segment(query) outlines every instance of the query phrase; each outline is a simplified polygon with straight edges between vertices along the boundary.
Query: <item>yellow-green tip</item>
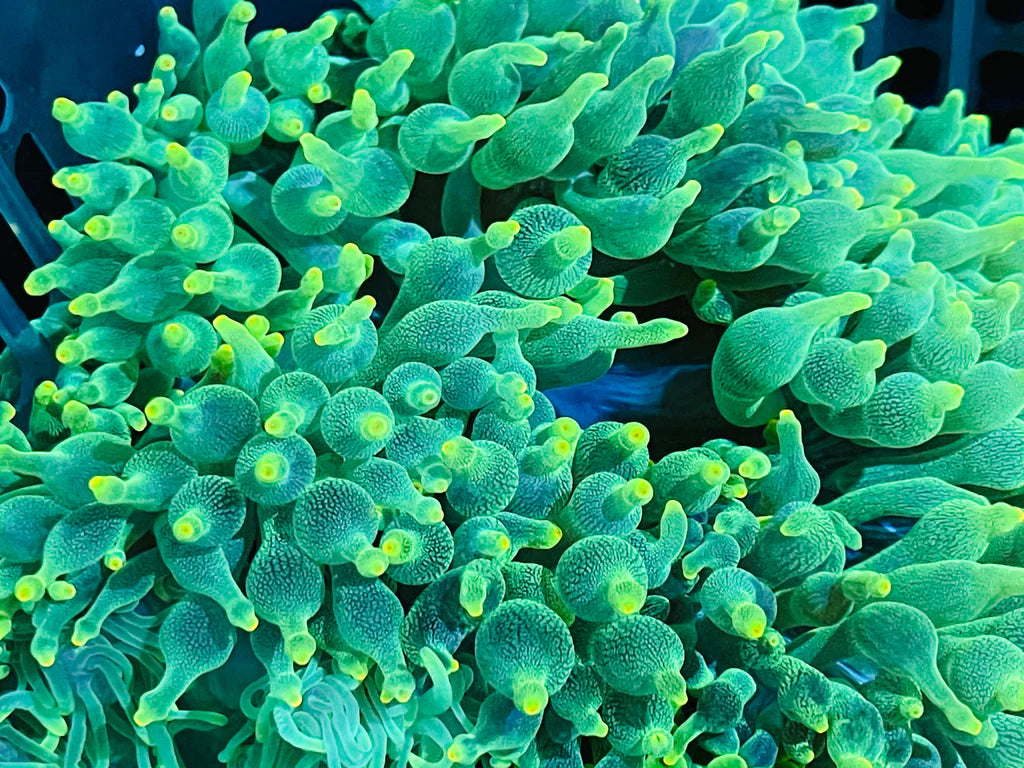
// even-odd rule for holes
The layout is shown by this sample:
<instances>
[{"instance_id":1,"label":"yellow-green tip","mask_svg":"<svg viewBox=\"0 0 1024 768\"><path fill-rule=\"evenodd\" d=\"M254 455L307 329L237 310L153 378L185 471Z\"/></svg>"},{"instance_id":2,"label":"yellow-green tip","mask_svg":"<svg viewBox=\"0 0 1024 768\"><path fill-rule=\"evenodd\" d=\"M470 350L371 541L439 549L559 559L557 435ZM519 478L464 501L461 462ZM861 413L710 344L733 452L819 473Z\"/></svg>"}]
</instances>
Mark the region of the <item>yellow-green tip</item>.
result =
<instances>
[{"instance_id":1,"label":"yellow-green tip","mask_svg":"<svg viewBox=\"0 0 1024 768\"><path fill-rule=\"evenodd\" d=\"M331 98L331 90L328 84L322 82L313 84L306 90L306 96L309 101L315 105L323 103L327 101Z\"/></svg>"},{"instance_id":2,"label":"yellow-green tip","mask_svg":"<svg viewBox=\"0 0 1024 768\"><path fill-rule=\"evenodd\" d=\"M371 413L365 415L360 422L360 431L364 439L368 441L378 441L386 439L392 433L392 420L385 413Z\"/></svg>"},{"instance_id":3,"label":"yellow-green tip","mask_svg":"<svg viewBox=\"0 0 1024 768\"><path fill-rule=\"evenodd\" d=\"M390 564L388 557L382 550L370 548L360 553L354 563L358 572L366 578L373 578L381 576L387 569Z\"/></svg>"},{"instance_id":4,"label":"yellow-green tip","mask_svg":"<svg viewBox=\"0 0 1024 768\"><path fill-rule=\"evenodd\" d=\"M175 142L171 142L167 146L165 150L166 159L169 165L174 168L180 170L186 167L193 159L191 154L187 148L179 143Z\"/></svg>"},{"instance_id":5,"label":"yellow-green tip","mask_svg":"<svg viewBox=\"0 0 1024 768\"><path fill-rule=\"evenodd\" d=\"M100 241L110 239L113 235L114 226L111 217L104 215L97 215L90 218L84 225L83 230L90 238Z\"/></svg>"},{"instance_id":6,"label":"yellow-green tip","mask_svg":"<svg viewBox=\"0 0 1024 768\"><path fill-rule=\"evenodd\" d=\"M287 478L289 470L289 462L281 453L269 452L257 458L253 472L258 482L269 485L279 483Z\"/></svg>"},{"instance_id":7,"label":"yellow-green tip","mask_svg":"<svg viewBox=\"0 0 1024 768\"><path fill-rule=\"evenodd\" d=\"M125 565L127 557L123 550L118 549L107 553L104 557L104 565L111 571L115 572L121 570Z\"/></svg>"},{"instance_id":8,"label":"yellow-green tip","mask_svg":"<svg viewBox=\"0 0 1024 768\"><path fill-rule=\"evenodd\" d=\"M287 638L285 645L286 653L293 662L300 666L304 666L309 663L316 651L317 646L313 637L307 632L301 632Z\"/></svg>"},{"instance_id":9,"label":"yellow-green tip","mask_svg":"<svg viewBox=\"0 0 1024 768\"><path fill-rule=\"evenodd\" d=\"M21 577L16 583L14 590L14 596L20 603L32 603L38 601L43 595L45 591L45 586L43 582L38 576L31 575Z\"/></svg>"},{"instance_id":10,"label":"yellow-green tip","mask_svg":"<svg viewBox=\"0 0 1024 768\"><path fill-rule=\"evenodd\" d=\"M646 591L642 585L629 576L614 581L608 586L607 598L610 605L618 614L625 616L637 613L643 605L646 599Z\"/></svg>"},{"instance_id":11,"label":"yellow-green tip","mask_svg":"<svg viewBox=\"0 0 1024 768\"><path fill-rule=\"evenodd\" d=\"M76 103L71 100L64 97L59 97L54 100L52 107L52 117L62 123L68 123L77 119L80 114L80 109Z\"/></svg>"},{"instance_id":12,"label":"yellow-green tip","mask_svg":"<svg viewBox=\"0 0 1024 768\"><path fill-rule=\"evenodd\" d=\"M101 503L110 504L114 504L120 502L124 497L125 493L124 483L122 479L115 476L93 476L88 483L88 487L97 501Z\"/></svg>"},{"instance_id":13,"label":"yellow-green tip","mask_svg":"<svg viewBox=\"0 0 1024 768\"><path fill-rule=\"evenodd\" d=\"M187 223L182 223L173 227L171 231L171 239L173 244L180 249L192 249L196 247L199 241L199 233L194 225Z\"/></svg>"},{"instance_id":14,"label":"yellow-green tip","mask_svg":"<svg viewBox=\"0 0 1024 768\"><path fill-rule=\"evenodd\" d=\"M532 717L539 715L548 706L549 694L541 681L530 679L522 682L514 686L513 700L517 708L525 714Z\"/></svg>"},{"instance_id":15,"label":"yellow-green tip","mask_svg":"<svg viewBox=\"0 0 1024 768\"><path fill-rule=\"evenodd\" d=\"M747 639L756 640L763 636L768 626L767 616L761 607L753 603L740 604L732 613L732 624L737 634Z\"/></svg>"},{"instance_id":16,"label":"yellow-green tip","mask_svg":"<svg viewBox=\"0 0 1024 768\"><path fill-rule=\"evenodd\" d=\"M632 450L637 450L647 445L650 439L650 433L646 426L638 422L631 422L623 426L622 431L622 437L628 448Z\"/></svg>"}]
</instances>

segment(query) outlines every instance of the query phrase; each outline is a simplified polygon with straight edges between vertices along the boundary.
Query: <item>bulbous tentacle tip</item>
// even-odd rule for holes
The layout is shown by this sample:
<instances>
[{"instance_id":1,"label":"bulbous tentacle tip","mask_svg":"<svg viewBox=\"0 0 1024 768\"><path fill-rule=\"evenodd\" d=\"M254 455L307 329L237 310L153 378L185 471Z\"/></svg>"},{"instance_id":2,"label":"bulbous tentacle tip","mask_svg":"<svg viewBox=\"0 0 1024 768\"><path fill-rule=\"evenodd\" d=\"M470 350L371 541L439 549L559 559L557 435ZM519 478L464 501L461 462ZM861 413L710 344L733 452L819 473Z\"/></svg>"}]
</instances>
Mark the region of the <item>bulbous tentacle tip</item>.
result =
<instances>
[{"instance_id":1,"label":"bulbous tentacle tip","mask_svg":"<svg viewBox=\"0 0 1024 768\"><path fill-rule=\"evenodd\" d=\"M58 189L67 190L68 182L71 176L80 175L67 172L67 171L63 169L58 171L51 176L51 185ZM51 222L52 225L55 222Z\"/></svg>"},{"instance_id":2,"label":"bulbous tentacle tip","mask_svg":"<svg viewBox=\"0 0 1024 768\"><path fill-rule=\"evenodd\" d=\"M168 53L164 53L157 57L154 63L154 69L159 72L170 73L176 68L177 62L174 56Z\"/></svg>"},{"instance_id":3,"label":"bulbous tentacle tip","mask_svg":"<svg viewBox=\"0 0 1024 768\"><path fill-rule=\"evenodd\" d=\"M740 0L726 6L725 11L728 12L728 19L734 19L738 21L746 17L749 12L749 4ZM799 0L791 0L795 3L799 3Z\"/></svg>"},{"instance_id":4,"label":"bulbous tentacle tip","mask_svg":"<svg viewBox=\"0 0 1024 768\"><path fill-rule=\"evenodd\" d=\"M624 578L613 582L609 586L607 594L608 603L620 616L627 616L637 613L642 607L646 599L646 591L643 586L632 578Z\"/></svg>"},{"instance_id":5,"label":"bulbous tentacle tip","mask_svg":"<svg viewBox=\"0 0 1024 768\"><path fill-rule=\"evenodd\" d=\"M245 70L242 70L231 75L226 79L223 87L225 91L232 90L239 90L243 92L251 86L253 81L252 74Z\"/></svg>"},{"instance_id":6,"label":"bulbous tentacle tip","mask_svg":"<svg viewBox=\"0 0 1024 768\"><path fill-rule=\"evenodd\" d=\"M91 293L82 294L71 301L68 305L68 311L72 314L81 317L92 317L98 314L102 311L102 302L99 295Z\"/></svg>"},{"instance_id":7,"label":"bulbous tentacle tip","mask_svg":"<svg viewBox=\"0 0 1024 768\"><path fill-rule=\"evenodd\" d=\"M304 666L308 664L317 650L317 646L313 637L307 632L301 632L290 636L286 639L285 646L286 655L298 666Z\"/></svg>"},{"instance_id":8,"label":"bulbous tentacle tip","mask_svg":"<svg viewBox=\"0 0 1024 768\"><path fill-rule=\"evenodd\" d=\"M367 678L370 670L366 662L361 660L358 660L347 666L344 672L355 680L361 682Z\"/></svg>"},{"instance_id":9,"label":"bulbous tentacle tip","mask_svg":"<svg viewBox=\"0 0 1024 768\"><path fill-rule=\"evenodd\" d=\"M59 362L66 365L73 365L85 360L87 354L82 344L75 339L66 339L57 346L55 353L55 359Z\"/></svg>"},{"instance_id":10,"label":"bulbous tentacle tip","mask_svg":"<svg viewBox=\"0 0 1024 768\"><path fill-rule=\"evenodd\" d=\"M488 244L491 248L500 249L508 247L511 243L513 239L520 231L520 225L518 221L512 220L495 222L489 225L485 233L485 237Z\"/></svg>"},{"instance_id":11,"label":"bulbous tentacle tip","mask_svg":"<svg viewBox=\"0 0 1024 768\"><path fill-rule=\"evenodd\" d=\"M325 82L311 84L306 91L306 97L312 104L316 105L323 104L332 98L332 92L330 86ZM304 126L300 121L296 121L300 127L295 133L300 133Z\"/></svg>"},{"instance_id":12,"label":"bulbous tentacle tip","mask_svg":"<svg viewBox=\"0 0 1024 768\"><path fill-rule=\"evenodd\" d=\"M608 734L610 730L608 725L599 715L595 715L595 724L589 729L589 733L583 734L599 738L605 738Z\"/></svg>"},{"instance_id":13,"label":"bulbous tentacle tip","mask_svg":"<svg viewBox=\"0 0 1024 768\"><path fill-rule=\"evenodd\" d=\"M563 241L561 251L574 263L581 255L585 255L592 248L592 232L590 228L584 225L574 225L565 228L558 233L558 237Z\"/></svg>"},{"instance_id":14,"label":"bulbous tentacle tip","mask_svg":"<svg viewBox=\"0 0 1024 768\"><path fill-rule=\"evenodd\" d=\"M377 441L386 440L391 434L393 430L393 421L387 414L381 413L372 413L366 415L361 419L359 424L360 432L364 438L369 441Z\"/></svg>"},{"instance_id":15,"label":"bulbous tentacle tip","mask_svg":"<svg viewBox=\"0 0 1024 768\"><path fill-rule=\"evenodd\" d=\"M997 686L994 697L1004 711L1013 712L1020 711L1024 706L1024 679L1019 675L1010 675Z\"/></svg>"},{"instance_id":16,"label":"bulbous tentacle tip","mask_svg":"<svg viewBox=\"0 0 1024 768\"><path fill-rule=\"evenodd\" d=\"M907 698L900 703L899 711L907 720L916 720L921 718L924 713L924 708L922 702L916 699Z\"/></svg>"},{"instance_id":17,"label":"bulbous tentacle tip","mask_svg":"<svg viewBox=\"0 0 1024 768\"><path fill-rule=\"evenodd\" d=\"M388 558L392 564L398 564L400 560L404 560L403 554L406 548L405 543L404 531L397 530L388 531L382 538L380 545L380 549Z\"/></svg>"},{"instance_id":18,"label":"bulbous tentacle tip","mask_svg":"<svg viewBox=\"0 0 1024 768\"><path fill-rule=\"evenodd\" d=\"M672 70L675 63L675 56L668 54L663 54L649 59L642 67L646 69L649 76L655 79L659 79L668 75Z\"/></svg>"},{"instance_id":19,"label":"bulbous tentacle tip","mask_svg":"<svg viewBox=\"0 0 1024 768\"><path fill-rule=\"evenodd\" d=\"M540 715L544 710L547 705L547 693L541 685L534 691L516 696L516 705L522 712L528 716L533 717Z\"/></svg>"},{"instance_id":20,"label":"bulbous tentacle tip","mask_svg":"<svg viewBox=\"0 0 1024 768\"><path fill-rule=\"evenodd\" d=\"M33 657L40 666L44 668L50 668L56 663L56 649L49 648L33 647L30 652Z\"/></svg>"},{"instance_id":21,"label":"bulbous tentacle tip","mask_svg":"<svg viewBox=\"0 0 1024 768\"><path fill-rule=\"evenodd\" d=\"M381 702L387 704L393 701L404 703L408 702L415 691L415 682L411 674L406 669L400 669L385 675L385 679L381 689L380 698Z\"/></svg>"},{"instance_id":22,"label":"bulbous tentacle tip","mask_svg":"<svg viewBox=\"0 0 1024 768\"><path fill-rule=\"evenodd\" d=\"M75 625L70 640L73 646L78 647L83 647L91 640L99 635L99 627L92 622L87 622L81 619L75 623Z\"/></svg>"},{"instance_id":23,"label":"bulbous tentacle tip","mask_svg":"<svg viewBox=\"0 0 1024 768\"><path fill-rule=\"evenodd\" d=\"M152 424L159 425L166 425L173 417L176 407L170 399L165 397L155 397L145 406L144 413L146 417Z\"/></svg>"},{"instance_id":24,"label":"bulbous tentacle tip","mask_svg":"<svg viewBox=\"0 0 1024 768\"><path fill-rule=\"evenodd\" d=\"M627 449L632 450L638 450L648 445L651 436L647 427L641 423L637 422L630 422L622 427L622 437Z\"/></svg>"},{"instance_id":25,"label":"bulbous tentacle tip","mask_svg":"<svg viewBox=\"0 0 1024 768\"><path fill-rule=\"evenodd\" d=\"M144 728L160 720L164 719L165 716L160 715L149 705L145 701L145 694L132 718L134 723L138 726Z\"/></svg>"},{"instance_id":26,"label":"bulbous tentacle tip","mask_svg":"<svg viewBox=\"0 0 1024 768\"><path fill-rule=\"evenodd\" d=\"M179 349L187 343L191 335L191 333L185 325L175 322L168 322L162 329L160 335L161 339L166 346L172 349Z\"/></svg>"},{"instance_id":27,"label":"bulbous tentacle tip","mask_svg":"<svg viewBox=\"0 0 1024 768\"><path fill-rule=\"evenodd\" d=\"M628 500L636 506L642 506L647 504L653 499L654 493L653 485L647 480L643 478L635 478L626 482L625 492Z\"/></svg>"},{"instance_id":28,"label":"bulbous tentacle tip","mask_svg":"<svg viewBox=\"0 0 1024 768\"><path fill-rule=\"evenodd\" d=\"M290 467L287 458L279 453L269 452L264 454L257 459L253 468L253 473L257 481L264 485L276 485L287 479Z\"/></svg>"},{"instance_id":29,"label":"bulbous tentacle tip","mask_svg":"<svg viewBox=\"0 0 1024 768\"><path fill-rule=\"evenodd\" d=\"M231 7L228 16L232 21L243 23L250 23L256 16L257 10L255 5L247 0L240 0Z\"/></svg>"},{"instance_id":30,"label":"bulbous tentacle tip","mask_svg":"<svg viewBox=\"0 0 1024 768\"><path fill-rule=\"evenodd\" d=\"M701 476L705 483L710 486L714 486L722 484L728 478L730 473L728 465L720 461L708 461L701 469Z\"/></svg>"},{"instance_id":31,"label":"bulbous tentacle tip","mask_svg":"<svg viewBox=\"0 0 1024 768\"><path fill-rule=\"evenodd\" d=\"M114 236L114 226L112 218L103 214L94 216L87 221L83 228L84 233L94 240L101 241L107 240Z\"/></svg>"},{"instance_id":32,"label":"bulbous tentacle tip","mask_svg":"<svg viewBox=\"0 0 1024 768\"><path fill-rule=\"evenodd\" d=\"M119 477L113 476L94 476L88 482L88 487L97 501L101 503L110 504L116 504L123 500L125 495L125 490L124 483Z\"/></svg>"},{"instance_id":33,"label":"bulbous tentacle tip","mask_svg":"<svg viewBox=\"0 0 1024 768\"><path fill-rule=\"evenodd\" d=\"M505 554L511 547L511 540L508 535L497 531L488 531L481 534L480 543L480 551L487 556L496 558Z\"/></svg>"},{"instance_id":34,"label":"bulbous tentacle tip","mask_svg":"<svg viewBox=\"0 0 1024 768\"><path fill-rule=\"evenodd\" d=\"M688 207L696 200L702 189L701 183L695 179L690 179L677 188L668 193L664 196L663 200L668 200L674 204L680 209L680 213Z\"/></svg>"},{"instance_id":35,"label":"bulbous tentacle tip","mask_svg":"<svg viewBox=\"0 0 1024 768\"><path fill-rule=\"evenodd\" d=\"M961 705L961 707L957 707L947 713L947 717L951 725L958 730L973 736L977 736L982 732L984 725L966 706Z\"/></svg>"},{"instance_id":36,"label":"bulbous tentacle tip","mask_svg":"<svg viewBox=\"0 0 1024 768\"><path fill-rule=\"evenodd\" d=\"M564 535L563 530L555 524L551 524L544 533L543 538L534 548L541 549L551 549L558 545Z\"/></svg>"},{"instance_id":37,"label":"bulbous tentacle tip","mask_svg":"<svg viewBox=\"0 0 1024 768\"><path fill-rule=\"evenodd\" d=\"M52 116L58 121L62 123L68 123L74 121L80 114L80 107L73 101L64 97L59 97L54 100L52 107Z\"/></svg>"},{"instance_id":38,"label":"bulbous tentacle tip","mask_svg":"<svg viewBox=\"0 0 1024 768\"><path fill-rule=\"evenodd\" d=\"M655 728L647 732L643 739L643 749L645 754L652 758L656 759L661 758L668 754L672 746L673 742L672 736L667 730L660 728Z\"/></svg>"},{"instance_id":39,"label":"bulbous tentacle tip","mask_svg":"<svg viewBox=\"0 0 1024 768\"><path fill-rule=\"evenodd\" d=\"M272 414L264 423L264 431L273 436L281 438L287 437L295 433L297 422L291 414L284 412Z\"/></svg>"},{"instance_id":40,"label":"bulbous tentacle tip","mask_svg":"<svg viewBox=\"0 0 1024 768\"><path fill-rule=\"evenodd\" d=\"M42 579L34 575L22 576L16 583L13 592L15 599L24 604L36 602L42 598L45 592L46 586Z\"/></svg>"},{"instance_id":41,"label":"bulbous tentacle tip","mask_svg":"<svg viewBox=\"0 0 1024 768\"><path fill-rule=\"evenodd\" d=\"M364 578L375 578L380 576L385 573L390 564L390 560L385 552L376 548L368 548L359 554L356 559L355 564L357 570Z\"/></svg>"},{"instance_id":42,"label":"bulbous tentacle tip","mask_svg":"<svg viewBox=\"0 0 1024 768\"><path fill-rule=\"evenodd\" d=\"M184 146L176 142L169 142L165 148L165 159L172 168L179 170L183 169L189 165L194 159L189 150Z\"/></svg>"},{"instance_id":43,"label":"bulbous tentacle tip","mask_svg":"<svg viewBox=\"0 0 1024 768\"><path fill-rule=\"evenodd\" d=\"M597 72L588 72L579 76L572 85L583 91L590 91L595 92L607 87L609 83L609 79L605 74Z\"/></svg>"},{"instance_id":44,"label":"bulbous tentacle tip","mask_svg":"<svg viewBox=\"0 0 1024 768\"><path fill-rule=\"evenodd\" d=\"M629 30L628 24L623 21L616 21L608 27L601 37L602 41L606 41L613 46L619 44L625 40Z\"/></svg>"},{"instance_id":45,"label":"bulbous tentacle tip","mask_svg":"<svg viewBox=\"0 0 1024 768\"><path fill-rule=\"evenodd\" d=\"M163 81L158 78L152 78L144 84L140 83L133 86L133 93L138 97L142 97L148 95L158 98L163 95L165 88Z\"/></svg>"},{"instance_id":46,"label":"bulbous tentacle tip","mask_svg":"<svg viewBox=\"0 0 1024 768\"><path fill-rule=\"evenodd\" d=\"M858 189L848 186L835 189L835 193L844 204L854 209L861 209L865 203L865 199L862 193ZM877 222L880 227L888 228L894 226L899 223L900 219L899 214L895 209L889 209L885 215L879 214L877 218Z\"/></svg>"},{"instance_id":47,"label":"bulbous tentacle tip","mask_svg":"<svg viewBox=\"0 0 1024 768\"><path fill-rule=\"evenodd\" d=\"M232 606L228 613L228 617L231 624L247 632L253 632L259 627L259 621L251 606L247 604L243 604L238 606Z\"/></svg>"},{"instance_id":48,"label":"bulbous tentacle tip","mask_svg":"<svg viewBox=\"0 0 1024 768\"><path fill-rule=\"evenodd\" d=\"M739 43L744 52L749 55L756 55L766 50L769 46L774 38L772 33L764 30L759 30L746 35ZM776 47L781 40L781 33L779 33L779 38L773 47Z\"/></svg>"},{"instance_id":49,"label":"bulbous tentacle tip","mask_svg":"<svg viewBox=\"0 0 1024 768\"><path fill-rule=\"evenodd\" d=\"M23 287L26 293L31 296L43 296L56 288L56 282L50 274L46 271L37 269L30 273L23 283Z\"/></svg>"},{"instance_id":50,"label":"bulbous tentacle tip","mask_svg":"<svg viewBox=\"0 0 1024 768\"><path fill-rule=\"evenodd\" d=\"M870 590L873 597L885 599L891 592L892 588L892 581L886 576L883 575L874 581Z\"/></svg>"},{"instance_id":51,"label":"bulbous tentacle tip","mask_svg":"<svg viewBox=\"0 0 1024 768\"><path fill-rule=\"evenodd\" d=\"M406 71L411 65L416 58L414 52L409 49L398 49L390 54L387 58L387 63L394 66L402 72Z\"/></svg>"},{"instance_id":52,"label":"bulbous tentacle tip","mask_svg":"<svg viewBox=\"0 0 1024 768\"><path fill-rule=\"evenodd\" d=\"M453 763L465 763L472 762L468 758L463 748L460 743L457 741L451 744L446 751L446 757Z\"/></svg>"},{"instance_id":53,"label":"bulbous tentacle tip","mask_svg":"<svg viewBox=\"0 0 1024 768\"><path fill-rule=\"evenodd\" d=\"M739 500L747 497L749 489L743 478L737 474L731 474L723 484L722 493L724 497Z\"/></svg>"},{"instance_id":54,"label":"bulbous tentacle tip","mask_svg":"<svg viewBox=\"0 0 1024 768\"><path fill-rule=\"evenodd\" d=\"M73 598L77 595L77 590L74 585L63 581L56 581L47 586L46 591L47 596L52 600L56 602L61 602L69 600Z\"/></svg>"},{"instance_id":55,"label":"bulbous tentacle tip","mask_svg":"<svg viewBox=\"0 0 1024 768\"><path fill-rule=\"evenodd\" d=\"M734 609L731 616L733 628L739 636L751 640L757 640L764 635L768 627L768 621L765 612L759 605L750 602L741 604Z\"/></svg>"},{"instance_id":56,"label":"bulbous tentacle tip","mask_svg":"<svg viewBox=\"0 0 1024 768\"><path fill-rule=\"evenodd\" d=\"M333 15L324 15L317 19L310 25L309 30L312 38L322 43L332 37L337 29L339 22L338 18Z\"/></svg>"},{"instance_id":57,"label":"bulbous tentacle tip","mask_svg":"<svg viewBox=\"0 0 1024 768\"><path fill-rule=\"evenodd\" d=\"M106 568L113 572L121 570L127 561L127 554L121 549L116 549L104 554L103 563Z\"/></svg>"},{"instance_id":58,"label":"bulbous tentacle tip","mask_svg":"<svg viewBox=\"0 0 1024 768\"><path fill-rule=\"evenodd\" d=\"M935 399L935 407L941 412L956 410L962 402L965 392L964 388L958 384L942 381L932 382L925 387L931 392Z\"/></svg>"},{"instance_id":59,"label":"bulbous tentacle tip","mask_svg":"<svg viewBox=\"0 0 1024 768\"><path fill-rule=\"evenodd\" d=\"M719 123L713 123L700 129L707 145L707 149L713 148L724 135L725 131L725 127Z\"/></svg>"},{"instance_id":60,"label":"bulbous tentacle tip","mask_svg":"<svg viewBox=\"0 0 1024 768\"><path fill-rule=\"evenodd\" d=\"M270 320L265 315L257 314L253 314L245 318L243 325L252 337L256 339L260 339L265 337L270 332L271 324Z\"/></svg>"},{"instance_id":61,"label":"bulbous tentacle tip","mask_svg":"<svg viewBox=\"0 0 1024 768\"><path fill-rule=\"evenodd\" d=\"M214 328L222 337L233 329L235 321L225 315L219 315L211 322Z\"/></svg>"},{"instance_id":62,"label":"bulbous tentacle tip","mask_svg":"<svg viewBox=\"0 0 1024 768\"><path fill-rule=\"evenodd\" d=\"M203 528L202 522L199 517L193 514L187 514L173 522L171 529L172 534L177 541L184 543L192 543L199 540L202 536Z\"/></svg>"},{"instance_id":63,"label":"bulbous tentacle tip","mask_svg":"<svg viewBox=\"0 0 1024 768\"><path fill-rule=\"evenodd\" d=\"M917 186L911 177L902 174L895 177L893 181L893 192L901 198L907 198L916 190Z\"/></svg>"},{"instance_id":64,"label":"bulbous tentacle tip","mask_svg":"<svg viewBox=\"0 0 1024 768\"><path fill-rule=\"evenodd\" d=\"M276 123L278 129L286 136L296 139L305 131L305 125L300 118L294 117L284 119Z\"/></svg>"}]
</instances>

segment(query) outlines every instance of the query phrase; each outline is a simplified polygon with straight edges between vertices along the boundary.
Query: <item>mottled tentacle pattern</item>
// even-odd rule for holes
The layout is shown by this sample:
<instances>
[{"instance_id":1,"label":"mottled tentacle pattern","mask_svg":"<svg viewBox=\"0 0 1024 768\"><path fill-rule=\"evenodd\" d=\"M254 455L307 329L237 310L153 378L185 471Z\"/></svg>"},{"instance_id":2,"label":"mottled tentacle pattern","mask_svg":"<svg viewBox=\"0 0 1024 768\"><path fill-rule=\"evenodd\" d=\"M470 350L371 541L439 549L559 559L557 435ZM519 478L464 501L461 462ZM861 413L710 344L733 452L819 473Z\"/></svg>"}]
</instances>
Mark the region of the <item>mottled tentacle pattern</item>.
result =
<instances>
[{"instance_id":1,"label":"mottled tentacle pattern","mask_svg":"<svg viewBox=\"0 0 1024 768\"><path fill-rule=\"evenodd\" d=\"M357 0L358 11L328 11L300 31L261 28L251 1L195 0L190 28L169 7L159 11L160 49L148 81L99 101L55 100L52 113L84 163L57 171L52 181L81 204L48 227L63 253L27 277L25 291L52 299L34 325L60 364L53 379L35 383L29 408L14 413L22 372L8 350L0 365L0 765L42 768L436 768L483 764L496 768L798 768L1024 768L1024 337L1024 132L992 144L986 117L965 114L961 92L920 111L879 88L900 63L891 57L858 71L853 61L874 6L800 8L797 0ZM676 302L682 315L725 327L709 360L714 402L682 404L764 432L752 445L671 435L672 453L652 455L651 431L637 421L583 424L557 412L544 390L598 379L621 350L663 344L686 335L684 323L634 308Z\"/></svg>"}]
</instances>

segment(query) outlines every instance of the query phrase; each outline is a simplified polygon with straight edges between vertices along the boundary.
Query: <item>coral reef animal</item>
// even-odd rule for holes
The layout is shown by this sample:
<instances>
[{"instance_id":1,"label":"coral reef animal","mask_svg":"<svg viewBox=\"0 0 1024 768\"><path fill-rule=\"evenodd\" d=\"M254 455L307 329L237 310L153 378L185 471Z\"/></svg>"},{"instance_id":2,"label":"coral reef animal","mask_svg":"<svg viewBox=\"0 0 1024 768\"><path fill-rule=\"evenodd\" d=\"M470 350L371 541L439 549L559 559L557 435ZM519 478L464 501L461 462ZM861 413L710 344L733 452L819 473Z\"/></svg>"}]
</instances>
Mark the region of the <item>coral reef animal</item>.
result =
<instances>
[{"instance_id":1,"label":"coral reef animal","mask_svg":"<svg viewBox=\"0 0 1024 768\"><path fill-rule=\"evenodd\" d=\"M784 767L909 768L1024 766L1024 511L1024 385L1023 132L992 145L984 117L963 115L962 93L921 111L878 89L899 63L889 58L857 72L852 60L874 6L799 8L796 0L359 0L360 11L327 11L303 30L248 32L257 10L248 0L194 0L192 30L169 7L159 11L160 51L147 82L98 102L54 101L68 144L92 162L59 170L52 181L82 203L48 228L64 252L28 277L26 292L54 296L35 327L53 348L60 372L36 386L29 413L0 412L0 765L186 767L223 763L234 768L444 768L486 760L494 768ZM557 413L544 390L594 380L610 370L617 351L679 340L687 326L623 309L683 298L700 320L727 326L710 365L716 405L733 424L765 427L760 447L720 438L652 457L644 424L606 420L584 425ZM895 541L867 543L867 532L890 517L906 521ZM7 353L2 387L11 390L18 375Z\"/></svg>"}]
</instances>

